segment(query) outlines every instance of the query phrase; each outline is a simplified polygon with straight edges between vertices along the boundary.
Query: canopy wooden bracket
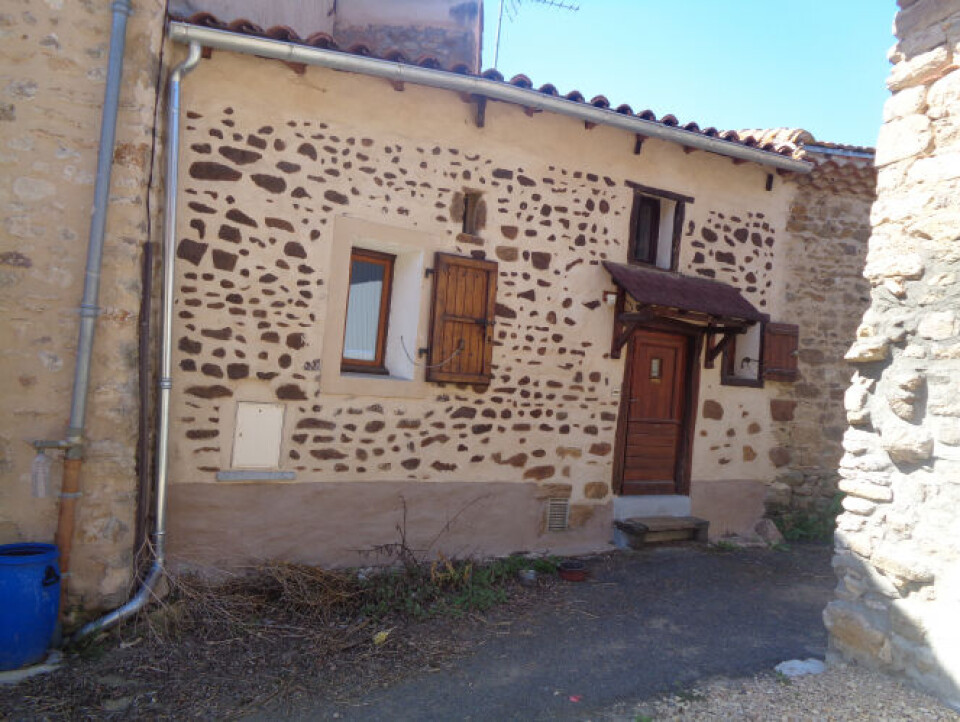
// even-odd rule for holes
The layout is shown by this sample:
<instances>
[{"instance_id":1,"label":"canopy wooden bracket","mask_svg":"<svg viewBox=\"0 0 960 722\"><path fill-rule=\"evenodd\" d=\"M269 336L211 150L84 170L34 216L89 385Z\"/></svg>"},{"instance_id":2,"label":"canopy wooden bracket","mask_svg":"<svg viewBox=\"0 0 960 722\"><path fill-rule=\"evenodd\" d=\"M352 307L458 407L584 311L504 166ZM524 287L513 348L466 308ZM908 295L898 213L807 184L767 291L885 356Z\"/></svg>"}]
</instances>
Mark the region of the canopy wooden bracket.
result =
<instances>
[{"instance_id":1,"label":"canopy wooden bracket","mask_svg":"<svg viewBox=\"0 0 960 722\"><path fill-rule=\"evenodd\" d=\"M639 155L642 150L643 144L647 137L641 134L635 134L635 139L634 152L633 150L634 155Z\"/></svg>"},{"instance_id":2,"label":"canopy wooden bracket","mask_svg":"<svg viewBox=\"0 0 960 722\"><path fill-rule=\"evenodd\" d=\"M621 351L630 335L628 335L624 339L624 324L619 320L625 309L625 294L624 289L618 286L614 312L614 319L613 332L611 344L610 357L614 359L620 358Z\"/></svg>"},{"instance_id":3,"label":"canopy wooden bracket","mask_svg":"<svg viewBox=\"0 0 960 722\"><path fill-rule=\"evenodd\" d=\"M616 359L620 358L622 350L639 327L655 319L655 313L640 307L637 312L627 313L623 311L625 304L625 294L623 289L618 289L618 293L615 313L614 328L610 357Z\"/></svg>"},{"instance_id":4,"label":"canopy wooden bracket","mask_svg":"<svg viewBox=\"0 0 960 722\"><path fill-rule=\"evenodd\" d=\"M743 329L729 330L720 330L709 326L706 334L707 340L704 357L704 368L709 369L714 368L714 363L717 358L733 341L738 334L743 332ZM721 338L715 339L719 332Z\"/></svg>"}]
</instances>

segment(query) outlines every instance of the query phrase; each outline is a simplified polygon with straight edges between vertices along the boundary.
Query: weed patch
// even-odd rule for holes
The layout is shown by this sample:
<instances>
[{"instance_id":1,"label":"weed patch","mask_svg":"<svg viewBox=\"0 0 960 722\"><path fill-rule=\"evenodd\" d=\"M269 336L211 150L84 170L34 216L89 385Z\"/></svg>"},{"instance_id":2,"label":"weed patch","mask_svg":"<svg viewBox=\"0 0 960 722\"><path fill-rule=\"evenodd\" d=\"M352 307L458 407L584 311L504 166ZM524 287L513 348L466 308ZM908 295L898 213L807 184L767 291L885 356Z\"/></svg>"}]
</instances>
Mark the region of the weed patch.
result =
<instances>
[{"instance_id":1,"label":"weed patch","mask_svg":"<svg viewBox=\"0 0 960 722\"><path fill-rule=\"evenodd\" d=\"M832 540L836 524L836 518L842 510L843 493L838 492L827 506L817 510L785 512L774 517L774 521L786 541L809 541L828 542Z\"/></svg>"},{"instance_id":2,"label":"weed patch","mask_svg":"<svg viewBox=\"0 0 960 722\"><path fill-rule=\"evenodd\" d=\"M418 620L440 615L457 617L469 612L484 611L507 600L508 587L513 584L520 569L532 568L543 574L556 574L557 560L550 558L533 558L517 555L484 563L460 560L450 560L440 554L438 559L431 564L411 563L398 568L391 568L366 576L360 584L364 602L361 610L364 615L379 618L395 614L411 617Z\"/></svg>"}]
</instances>

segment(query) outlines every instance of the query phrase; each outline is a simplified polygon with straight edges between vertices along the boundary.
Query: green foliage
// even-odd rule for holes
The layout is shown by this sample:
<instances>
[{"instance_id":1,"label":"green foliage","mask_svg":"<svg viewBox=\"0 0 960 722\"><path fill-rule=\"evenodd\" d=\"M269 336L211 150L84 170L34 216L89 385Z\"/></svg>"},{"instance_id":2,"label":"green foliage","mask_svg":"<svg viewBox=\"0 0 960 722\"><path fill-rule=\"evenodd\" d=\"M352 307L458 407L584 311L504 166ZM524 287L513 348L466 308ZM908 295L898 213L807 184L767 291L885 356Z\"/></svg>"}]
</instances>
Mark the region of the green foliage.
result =
<instances>
[{"instance_id":1,"label":"green foliage","mask_svg":"<svg viewBox=\"0 0 960 722\"><path fill-rule=\"evenodd\" d=\"M451 560L440 554L437 560L429 564L404 564L398 568L391 568L362 580L360 586L364 601L362 610L365 615L378 618L394 614L419 619L440 615L459 617L467 613L486 610L506 601L509 587L515 582L519 569L532 568L543 574L555 574L559 562L554 557L534 558L518 555L483 563L466 560Z\"/></svg>"},{"instance_id":2,"label":"green foliage","mask_svg":"<svg viewBox=\"0 0 960 722\"><path fill-rule=\"evenodd\" d=\"M818 510L784 512L773 519L785 540L793 542L800 541L810 541L827 542L832 541L837 517L842 510L843 493L838 492L827 506Z\"/></svg>"},{"instance_id":3,"label":"green foliage","mask_svg":"<svg viewBox=\"0 0 960 722\"><path fill-rule=\"evenodd\" d=\"M730 541L724 540L719 540L710 546L709 548L714 551L724 553L734 552L739 550L740 546Z\"/></svg>"}]
</instances>

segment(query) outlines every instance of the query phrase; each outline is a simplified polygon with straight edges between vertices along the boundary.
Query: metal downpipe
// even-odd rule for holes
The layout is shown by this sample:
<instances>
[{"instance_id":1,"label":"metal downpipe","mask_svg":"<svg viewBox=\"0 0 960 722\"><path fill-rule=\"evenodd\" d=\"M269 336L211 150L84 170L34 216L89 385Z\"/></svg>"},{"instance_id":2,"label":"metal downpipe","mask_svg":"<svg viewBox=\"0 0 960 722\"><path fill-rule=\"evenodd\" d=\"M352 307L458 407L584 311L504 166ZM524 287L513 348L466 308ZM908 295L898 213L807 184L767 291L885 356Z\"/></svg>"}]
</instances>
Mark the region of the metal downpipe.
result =
<instances>
[{"instance_id":1,"label":"metal downpipe","mask_svg":"<svg viewBox=\"0 0 960 722\"><path fill-rule=\"evenodd\" d=\"M83 442L86 409L96 322L100 309L98 305L103 251L111 181L119 101L124 60L127 19L131 11L131 0L116 0L111 4L112 18L106 82L101 120L94 197L89 233L83 293L80 305L80 319L70 415L65 440L62 445L66 453L62 480L55 542L60 552L59 562L62 573L61 608L65 599L70 577L70 563L77 501L80 496L80 474L83 457Z\"/></svg>"},{"instance_id":2,"label":"metal downpipe","mask_svg":"<svg viewBox=\"0 0 960 722\"><path fill-rule=\"evenodd\" d=\"M162 578L165 560L166 510L166 490L168 475L169 420L172 365L172 336L175 269L175 252L180 140L179 136L181 81L201 60L202 48L198 43L190 43L188 57L173 70L170 75L167 120L166 186L163 228L163 258L158 421L156 455L156 475L155 528L153 538L154 560L148 573L137 592L126 604L81 628L73 637L73 641L78 641L92 634L109 628L140 610L150 600L158 581Z\"/></svg>"}]
</instances>

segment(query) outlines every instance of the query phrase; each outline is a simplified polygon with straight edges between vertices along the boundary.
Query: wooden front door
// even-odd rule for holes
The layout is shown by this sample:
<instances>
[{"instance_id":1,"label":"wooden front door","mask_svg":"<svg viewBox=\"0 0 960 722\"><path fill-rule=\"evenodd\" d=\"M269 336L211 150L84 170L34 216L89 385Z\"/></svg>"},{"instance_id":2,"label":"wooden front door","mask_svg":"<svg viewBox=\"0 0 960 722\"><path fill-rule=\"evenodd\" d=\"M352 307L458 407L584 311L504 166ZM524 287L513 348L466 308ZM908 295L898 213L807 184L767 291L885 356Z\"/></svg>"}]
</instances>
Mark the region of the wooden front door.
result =
<instances>
[{"instance_id":1,"label":"wooden front door","mask_svg":"<svg viewBox=\"0 0 960 722\"><path fill-rule=\"evenodd\" d=\"M625 371L626 375L623 392L618 467L620 493L624 495L657 494L687 494L684 472L686 462L688 401L692 392L688 364L691 342L688 336L661 331L639 330L633 336Z\"/></svg>"}]
</instances>

